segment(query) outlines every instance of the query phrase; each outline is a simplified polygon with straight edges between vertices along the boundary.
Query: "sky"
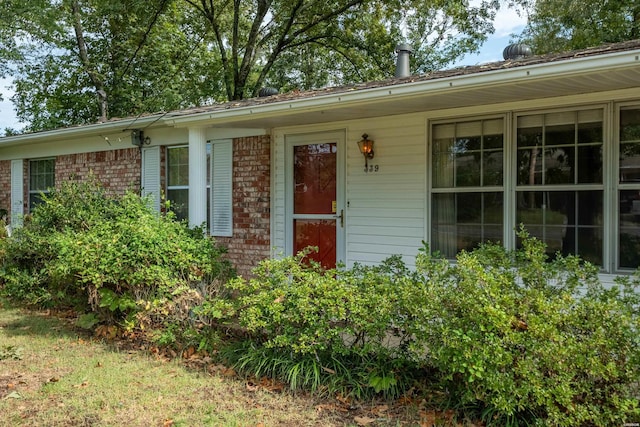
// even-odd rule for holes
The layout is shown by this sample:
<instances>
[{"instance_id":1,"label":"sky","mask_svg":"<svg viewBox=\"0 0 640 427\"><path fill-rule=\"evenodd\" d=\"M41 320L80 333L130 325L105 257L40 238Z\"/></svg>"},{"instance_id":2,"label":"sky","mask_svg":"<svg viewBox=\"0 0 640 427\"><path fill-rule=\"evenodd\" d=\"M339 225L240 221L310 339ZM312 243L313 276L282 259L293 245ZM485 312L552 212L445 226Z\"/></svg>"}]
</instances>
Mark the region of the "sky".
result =
<instances>
[{"instance_id":1,"label":"sky","mask_svg":"<svg viewBox=\"0 0 640 427\"><path fill-rule=\"evenodd\" d=\"M481 51L477 54L469 54L452 66L473 65L502 60L502 51L509 43L511 35L519 33L523 28L526 23L526 18L519 16L514 9L503 9L498 12L494 23L495 31L482 46ZM11 79L0 79L0 93L3 99L0 103L0 135L5 128L22 129L24 125L17 120L10 98L14 93L11 87ZM479 0L471 0L472 3Z\"/></svg>"}]
</instances>

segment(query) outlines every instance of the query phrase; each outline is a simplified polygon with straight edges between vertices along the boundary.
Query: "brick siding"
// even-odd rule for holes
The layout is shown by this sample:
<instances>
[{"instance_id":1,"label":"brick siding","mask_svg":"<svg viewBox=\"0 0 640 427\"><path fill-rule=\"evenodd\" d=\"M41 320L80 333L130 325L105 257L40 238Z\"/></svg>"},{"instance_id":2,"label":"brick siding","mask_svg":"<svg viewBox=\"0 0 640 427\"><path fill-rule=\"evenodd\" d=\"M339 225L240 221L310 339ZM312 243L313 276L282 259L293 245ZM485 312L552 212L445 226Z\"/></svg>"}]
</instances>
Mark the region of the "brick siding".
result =
<instances>
[{"instance_id":1,"label":"brick siding","mask_svg":"<svg viewBox=\"0 0 640 427\"><path fill-rule=\"evenodd\" d=\"M270 256L270 136L239 138L233 141L233 237L216 237L217 241L228 248L228 258L242 276L249 277L253 268L262 260ZM117 150L74 154L57 156L55 163L55 181L57 186L66 179L85 180L91 172L104 185L105 189L115 194L121 194L128 190L139 191L141 183L141 152L136 147ZM0 188L7 190L0 192L0 208L10 209L10 161L0 161ZM166 191L166 147L161 147L161 185ZM25 212L28 208L28 161L24 161L24 168Z\"/></svg>"},{"instance_id":2,"label":"brick siding","mask_svg":"<svg viewBox=\"0 0 640 427\"><path fill-rule=\"evenodd\" d=\"M2 160L0 163L0 209L6 210L8 215L10 215L11 209L11 160Z\"/></svg>"},{"instance_id":3,"label":"brick siding","mask_svg":"<svg viewBox=\"0 0 640 427\"><path fill-rule=\"evenodd\" d=\"M70 179L85 180L91 172L95 178L101 182L106 190L113 194L123 194L128 190L139 192L141 184L141 154L138 148L130 148L108 151L83 153L57 156L55 163L55 179L56 185Z\"/></svg>"},{"instance_id":4,"label":"brick siding","mask_svg":"<svg viewBox=\"0 0 640 427\"><path fill-rule=\"evenodd\" d=\"M233 237L227 238L217 236L216 240L228 248L228 257L236 268L239 274L245 277L250 277L252 269L262 260L270 257L270 139L268 135L254 137L240 138L233 140Z\"/></svg>"}]
</instances>

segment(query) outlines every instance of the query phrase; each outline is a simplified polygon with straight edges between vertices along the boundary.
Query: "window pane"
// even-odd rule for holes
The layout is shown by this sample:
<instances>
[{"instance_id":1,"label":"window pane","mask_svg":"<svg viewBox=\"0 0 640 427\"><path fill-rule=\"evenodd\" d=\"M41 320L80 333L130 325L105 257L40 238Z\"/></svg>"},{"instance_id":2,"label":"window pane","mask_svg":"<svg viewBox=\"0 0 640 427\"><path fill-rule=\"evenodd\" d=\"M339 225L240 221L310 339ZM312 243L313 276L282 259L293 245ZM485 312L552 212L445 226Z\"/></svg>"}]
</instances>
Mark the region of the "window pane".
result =
<instances>
[{"instance_id":1,"label":"window pane","mask_svg":"<svg viewBox=\"0 0 640 427\"><path fill-rule=\"evenodd\" d=\"M503 122L500 118L491 120L466 122L451 124L435 125L433 131L434 138L432 152L433 163L432 168L433 188L448 188L492 186L501 186L503 182L503 135L495 132L502 131Z\"/></svg>"},{"instance_id":2,"label":"window pane","mask_svg":"<svg viewBox=\"0 0 640 427\"><path fill-rule=\"evenodd\" d=\"M578 144L601 143L603 142L603 130L602 123L601 122L597 123L582 123L578 125Z\"/></svg>"},{"instance_id":3,"label":"window pane","mask_svg":"<svg viewBox=\"0 0 640 427\"><path fill-rule=\"evenodd\" d=\"M454 158L450 149L453 144L453 139L439 139L434 141L433 150L433 164L432 168L433 184L433 188L445 188L454 186Z\"/></svg>"},{"instance_id":4,"label":"window pane","mask_svg":"<svg viewBox=\"0 0 640 427\"><path fill-rule=\"evenodd\" d=\"M619 267L635 269L640 266L640 190L625 190L619 192Z\"/></svg>"},{"instance_id":5,"label":"window pane","mask_svg":"<svg viewBox=\"0 0 640 427\"><path fill-rule=\"evenodd\" d=\"M620 183L640 182L640 109L628 109L620 112L620 171Z\"/></svg>"},{"instance_id":6,"label":"window pane","mask_svg":"<svg viewBox=\"0 0 640 427\"><path fill-rule=\"evenodd\" d=\"M485 151L483 157L483 162L482 166L483 170L483 179L482 186L501 186L503 182L503 173L504 169L503 162L503 153L501 149L500 151Z\"/></svg>"},{"instance_id":7,"label":"window pane","mask_svg":"<svg viewBox=\"0 0 640 427\"><path fill-rule=\"evenodd\" d=\"M547 253L551 258L558 252L564 255L575 254L597 265L602 265L603 205L602 191L592 191L555 191L517 192L517 223L523 224L529 233L547 244ZM519 248L522 242L518 242Z\"/></svg>"},{"instance_id":8,"label":"window pane","mask_svg":"<svg viewBox=\"0 0 640 427\"><path fill-rule=\"evenodd\" d=\"M575 151L573 147L561 147L557 148L553 148L545 149L544 168L544 184L574 184L574 179L573 175L574 169L574 153Z\"/></svg>"},{"instance_id":9,"label":"window pane","mask_svg":"<svg viewBox=\"0 0 640 427\"><path fill-rule=\"evenodd\" d=\"M480 170L481 152L477 150L470 150L466 147L475 146L479 146L480 142L480 138L467 138L463 139L457 139L454 149L455 155L455 160L456 178L455 187L459 187L480 186Z\"/></svg>"},{"instance_id":10,"label":"window pane","mask_svg":"<svg viewBox=\"0 0 640 427\"><path fill-rule=\"evenodd\" d=\"M518 185L537 185L542 183L542 148L534 147L529 149L519 149L517 153L518 177Z\"/></svg>"},{"instance_id":11,"label":"window pane","mask_svg":"<svg viewBox=\"0 0 640 427\"><path fill-rule=\"evenodd\" d=\"M571 124L566 125L550 126L545 127L545 140L544 144L548 146L551 145L563 145L574 144L575 140L575 125Z\"/></svg>"},{"instance_id":12,"label":"window pane","mask_svg":"<svg viewBox=\"0 0 640 427\"><path fill-rule=\"evenodd\" d=\"M320 263L326 268L334 268L336 264L336 220L308 220L296 219L294 222L294 252L296 253L309 246L318 247L318 252L311 252L307 257Z\"/></svg>"},{"instance_id":13,"label":"window pane","mask_svg":"<svg viewBox=\"0 0 640 427\"><path fill-rule=\"evenodd\" d=\"M517 134L518 146L517 158L518 178L517 185L555 185L578 184L603 184L602 166L603 162L602 148L603 144L603 112L599 109L574 112L564 112L541 115L519 117Z\"/></svg>"},{"instance_id":14,"label":"window pane","mask_svg":"<svg viewBox=\"0 0 640 427\"><path fill-rule=\"evenodd\" d=\"M335 143L309 144L294 147L294 214L331 214L336 212L335 207L337 190L336 185L337 146Z\"/></svg>"},{"instance_id":15,"label":"window pane","mask_svg":"<svg viewBox=\"0 0 640 427\"><path fill-rule=\"evenodd\" d=\"M620 111L620 142L628 142L633 141L640 142L640 109L629 109Z\"/></svg>"},{"instance_id":16,"label":"window pane","mask_svg":"<svg viewBox=\"0 0 640 427\"><path fill-rule=\"evenodd\" d=\"M493 192L489 193L459 193L433 194L432 213L431 246L433 250L439 251L448 258L453 258L461 250L473 250L480 242L492 241L496 242L503 241L503 196L501 192Z\"/></svg>"},{"instance_id":17,"label":"window pane","mask_svg":"<svg viewBox=\"0 0 640 427\"><path fill-rule=\"evenodd\" d=\"M167 198L170 202L170 208L176 215L177 219L182 220L188 220L188 189L167 189Z\"/></svg>"},{"instance_id":18,"label":"window pane","mask_svg":"<svg viewBox=\"0 0 640 427\"><path fill-rule=\"evenodd\" d=\"M170 148L167 150L168 176L168 186L181 186L188 185L189 170L188 157L188 147L179 147L175 148Z\"/></svg>"},{"instance_id":19,"label":"window pane","mask_svg":"<svg viewBox=\"0 0 640 427\"><path fill-rule=\"evenodd\" d=\"M640 143L621 143L620 148L619 179L621 183L629 183L640 182Z\"/></svg>"},{"instance_id":20,"label":"window pane","mask_svg":"<svg viewBox=\"0 0 640 427\"><path fill-rule=\"evenodd\" d=\"M578 164L577 168L578 172L578 183L602 183L603 179L602 168L603 162L602 145L595 146L583 146L578 148L578 156L577 160Z\"/></svg>"}]
</instances>

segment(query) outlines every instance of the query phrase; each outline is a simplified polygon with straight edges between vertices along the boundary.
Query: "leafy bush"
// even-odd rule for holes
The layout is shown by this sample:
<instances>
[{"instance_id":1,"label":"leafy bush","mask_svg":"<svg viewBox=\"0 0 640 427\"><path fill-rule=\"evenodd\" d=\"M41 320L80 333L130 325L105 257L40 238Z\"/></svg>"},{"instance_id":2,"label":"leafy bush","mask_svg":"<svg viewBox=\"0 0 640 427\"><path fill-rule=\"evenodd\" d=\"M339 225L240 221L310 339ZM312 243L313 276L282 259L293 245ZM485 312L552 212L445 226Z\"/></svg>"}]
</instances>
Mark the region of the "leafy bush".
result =
<instances>
[{"instance_id":1,"label":"leafy bush","mask_svg":"<svg viewBox=\"0 0 640 427\"><path fill-rule=\"evenodd\" d=\"M618 285L608 290L598 280L596 267L572 256L547 260L545 245L521 232L524 248L510 253L498 245L487 244L471 252L460 252L455 265L433 254L425 247L416 259L416 271L409 271L399 257L392 257L379 266L329 270L304 262L305 254L262 262L250 280L238 278L231 285L238 297L233 310L228 310L248 332L250 341L229 356L239 369L252 373L276 376L295 387L300 385L336 390L362 396L380 393L395 397L411 387L446 390L450 407L475 411L489 425L541 423L562 426L591 425L619 425L640 415L637 399L640 363L638 324L639 295L634 291L640 283L638 276L619 279Z\"/></svg>"},{"instance_id":2,"label":"leafy bush","mask_svg":"<svg viewBox=\"0 0 640 427\"><path fill-rule=\"evenodd\" d=\"M39 305L71 305L97 312L101 321L122 322L130 326L192 321L191 308L204 298L202 293L215 294L223 291L223 285L233 273L229 263L223 259L224 250L199 229L191 230L186 224L175 221L173 214L159 215L150 206L148 201L130 192L121 197L110 196L96 180L82 182L68 181L44 197L42 201L7 242L6 262L0 273L4 295Z\"/></svg>"},{"instance_id":3,"label":"leafy bush","mask_svg":"<svg viewBox=\"0 0 640 427\"><path fill-rule=\"evenodd\" d=\"M618 287L607 289L598 280L596 267L575 257L560 257L550 262L546 260L544 244L523 234L523 249L512 254L496 245L485 245L470 253L460 252L456 264L444 269L438 280L424 282L429 291L431 311L425 316L416 316L414 320L424 326L424 334L418 336L428 363L436 368L457 405L478 405L484 408L485 421L498 425L539 420L549 425L567 426L588 425L620 425L626 420L639 419L636 384L640 378L637 311L640 300L634 289L638 283L627 279ZM433 260L424 252L419 258L418 265L425 277L432 273Z\"/></svg>"},{"instance_id":4,"label":"leafy bush","mask_svg":"<svg viewBox=\"0 0 640 427\"><path fill-rule=\"evenodd\" d=\"M227 312L227 318L236 317L240 326L246 329L251 345L243 346L238 358L230 357L238 367L256 374L263 373L283 377L295 389L298 385L327 386L360 396L380 393L395 397L411 386L416 369L413 362L399 356L408 340L394 325L403 311L398 306L398 279L404 280L410 273L398 257L391 258L377 267L356 266L352 269L338 269L324 270L317 264L307 262L308 249L292 257L265 260L254 270L252 279L236 278L228 286L236 291L235 307ZM294 373L303 368L310 372Z\"/></svg>"}]
</instances>

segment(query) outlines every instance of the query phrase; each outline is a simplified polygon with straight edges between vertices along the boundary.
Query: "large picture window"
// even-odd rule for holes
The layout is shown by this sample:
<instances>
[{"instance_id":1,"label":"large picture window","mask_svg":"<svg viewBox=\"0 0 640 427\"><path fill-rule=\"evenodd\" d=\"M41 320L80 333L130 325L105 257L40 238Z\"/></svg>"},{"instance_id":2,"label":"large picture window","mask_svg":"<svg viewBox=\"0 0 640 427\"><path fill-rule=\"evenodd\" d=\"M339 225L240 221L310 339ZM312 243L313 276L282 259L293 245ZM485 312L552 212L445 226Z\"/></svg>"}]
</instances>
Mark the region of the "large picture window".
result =
<instances>
[{"instance_id":1,"label":"large picture window","mask_svg":"<svg viewBox=\"0 0 640 427\"><path fill-rule=\"evenodd\" d=\"M603 266L603 113L601 109L520 116L517 121L517 151L516 224L523 224L530 234L546 243L548 253L552 258L556 253L569 254L579 254L583 258L597 265Z\"/></svg>"},{"instance_id":2,"label":"large picture window","mask_svg":"<svg viewBox=\"0 0 640 427\"><path fill-rule=\"evenodd\" d=\"M504 131L503 119L490 119L464 122L447 123L435 125L432 132L432 173L431 248L452 259L459 250L472 249L480 243L488 241L503 242L503 211Z\"/></svg>"},{"instance_id":3,"label":"large picture window","mask_svg":"<svg viewBox=\"0 0 640 427\"><path fill-rule=\"evenodd\" d=\"M605 157L606 140L604 108L586 108L567 111L513 114L513 130L505 132L504 118L434 123L431 129L431 193L430 202L431 218L430 247L451 259L460 251L473 249L485 241L502 242L509 248L518 248L521 243L514 235L514 229L523 224L529 234L545 242L549 256L576 254L606 270L636 268L640 260L640 148L640 108L627 108L620 111L620 146L619 167ZM620 204L617 234L613 219L607 214L606 201L615 199L606 186L607 179L618 167L620 171L618 198ZM615 236L619 236L617 266L613 264L614 255L605 254L605 247L613 247Z\"/></svg>"},{"instance_id":4,"label":"large picture window","mask_svg":"<svg viewBox=\"0 0 640 427\"><path fill-rule=\"evenodd\" d=\"M55 184L55 159L38 159L29 161L29 210L31 211L35 206L41 202L43 194L48 194L51 188L53 188Z\"/></svg>"},{"instance_id":5,"label":"large picture window","mask_svg":"<svg viewBox=\"0 0 640 427\"><path fill-rule=\"evenodd\" d=\"M619 119L618 194L618 221L619 225L618 242L618 268L625 269L636 269L640 264L640 107L621 109Z\"/></svg>"}]
</instances>

